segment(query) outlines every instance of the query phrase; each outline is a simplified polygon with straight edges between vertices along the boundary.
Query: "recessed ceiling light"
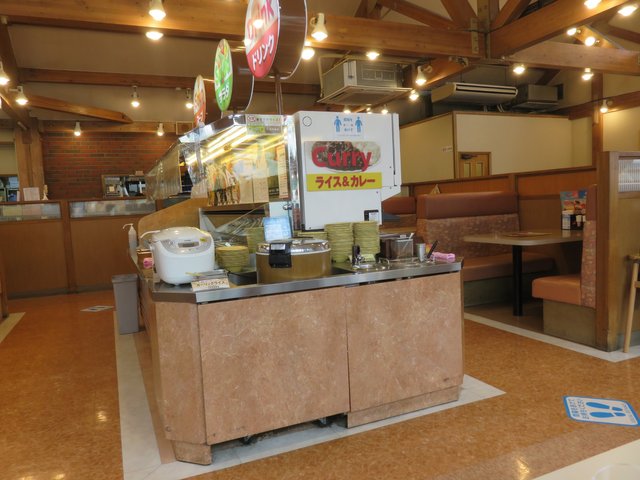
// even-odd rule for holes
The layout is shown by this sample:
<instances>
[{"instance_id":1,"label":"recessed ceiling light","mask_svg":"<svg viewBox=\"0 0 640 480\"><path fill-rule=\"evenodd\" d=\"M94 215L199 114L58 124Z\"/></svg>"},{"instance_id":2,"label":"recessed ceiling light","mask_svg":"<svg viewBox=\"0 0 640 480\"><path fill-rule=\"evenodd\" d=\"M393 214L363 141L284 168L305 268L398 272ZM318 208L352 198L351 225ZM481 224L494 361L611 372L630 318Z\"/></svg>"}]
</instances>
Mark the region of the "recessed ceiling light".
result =
<instances>
[{"instance_id":1,"label":"recessed ceiling light","mask_svg":"<svg viewBox=\"0 0 640 480\"><path fill-rule=\"evenodd\" d=\"M146 37L154 41L156 41L162 38L163 37L163 33L155 30L150 30L152 31L148 31L145 33Z\"/></svg>"}]
</instances>

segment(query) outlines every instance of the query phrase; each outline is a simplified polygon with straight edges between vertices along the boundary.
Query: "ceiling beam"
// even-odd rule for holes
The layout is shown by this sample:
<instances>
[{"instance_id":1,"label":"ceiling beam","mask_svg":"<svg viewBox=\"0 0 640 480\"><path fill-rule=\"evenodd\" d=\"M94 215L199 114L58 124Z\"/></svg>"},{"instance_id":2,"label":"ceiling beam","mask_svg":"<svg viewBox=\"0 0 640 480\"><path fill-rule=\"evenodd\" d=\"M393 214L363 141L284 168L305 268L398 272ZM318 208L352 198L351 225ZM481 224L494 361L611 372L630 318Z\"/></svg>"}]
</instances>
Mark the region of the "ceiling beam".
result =
<instances>
[{"instance_id":1,"label":"ceiling beam","mask_svg":"<svg viewBox=\"0 0 640 480\"><path fill-rule=\"evenodd\" d=\"M326 14L326 26L329 36L321 43L314 42L314 47L338 50L365 51L374 48L383 54L411 57L447 56L451 55L472 58L482 58L484 41L478 42L480 47L474 50L471 32L440 29L426 26L358 18L336 16Z\"/></svg>"},{"instance_id":2,"label":"ceiling beam","mask_svg":"<svg viewBox=\"0 0 640 480\"><path fill-rule=\"evenodd\" d=\"M634 43L640 44L640 33L617 27L613 26L603 23L599 22L597 25L597 30L609 36L611 36Z\"/></svg>"},{"instance_id":3,"label":"ceiling beam","mask_svg":"<svg viewBox=\"0 0 640 480\"><path fill-rule=\"evenodd\" d=\"M507 0L507 1L491 24L491 30L495 30L519 18L525 10L529 4L531 0Z\"/></svg>"},{"instance_id":4,"label":"ceiling beam","mask_svg":"<svg viewBox=\"0 0 640 480\"><path fill-rule=\"evenodd\" d=\"M613 112L627 109L640 107L640 91L626 93L605 98L609 101L609 112ZM574 119L592 116L594 107L599 107L604 99L596 99L582 104L566 107L553 112L557 114L567 115L570 119Z\"/></svg>"},{"instance_id":5,"label":"ceiling beam","mask_svg":"<svg viewBox=\"0 0 640 480\"><path fill-rule=\"evenodd\" d=\"M168 13L161 25L146 14L147 1L133 2L129 0L83 0L80 8L76 0L57 0L53 2L43 2L39 0L1 0L0 5L0 15L6 15L10 22L104 30L140 32L149 27L157 28L167 35L208 38L243 39L246 8L243 2L229 2L225 0L211 0L204 2L193 0L183 0L180 8L170 11L170 4L165 5ZM472 51L471 32L458 32L430 27L342 16L326 15L326 27L330 37L322 43L314 43L314 48L365 51L375 47L383 54L423 57L427 56L450 55L478 57L482 54Z\"/></svg>"},{"instance_id":6,"label":"ceiling beam","mask_svg":"<svg viewBox=\"0 0 640 480\"><path fill-rule=\"evenodd\" d=\"M426 9L404 0L377 0L378 4L388 8L407 17L427 25L435 28L454 29L460 28L452 21L446 18L436 14Z\"/></svg>"},{"instance_id":7,"label":"ceiling beam","mask_svg":"<svg viewBox=\"0 0 640 480\"><path fill-rule=\"evenodd\" d=\"M430 64L433 68L433 72L427 75L427 83L419 88L421 90L433 87L456 75L459 75L473 69L474 67L467 64L463 64L456 61L450 61L447 59L436 59L430 62Z\"/></svg>"},{"instance_id":8,"label":"ceiling beam","mask_svg":"<svg viewBox=\"0 0 640 480\"><path fill-rule=\"evenodd\" d=\"M193 88L196 78L174 76L93 72L43 69L23 68L18 70L20 81L24 83L55 83L89 85L98 85L130 87L134 85L139 87L184 89ZM321 93L319 86L314 84L290 83L283 81L281 85L283 94L296 95L306 95L317 96ZM254 93L275 93L275 83L268 81L254 81Z\"/></svg>"},{"instance_id":9,"label":"ceiling beam","mask_svg":"<svg viewBox=\"0 0 640 480\"><path fill-rule=\"evenodd\" d=\"M159 122L134 122L125 124L100 121L80 121L82 133L97 132L141 133L149 133L156 134ZM61 132L72 133L75 127L75 121L60 121L50 120L41 122L42 131L46 133ZM181 127L190 122L162 122L166 135L172 135L192 128L191 124L186 129Z\"/></svg>"},{"instance_id":10,"label":"ceiling beam","mask_svg":"<svg viewBox=\"0 0 640 480\"><path fill-rule=\"evenodd\" d=\"M132 123L131 119L123 113L105 109L75 104L56 99L29 94L29 106L32 107L61 112L70 113L96 118L122 123Z\"/></svg>"},{"instance_id":11,"label":"ceiling beam","mask_svg":"<svg viewBox=\"0 0 640 480\"><path fill-rule=\"evenodd\" d=\"M30 118L27 112L22 108L14 103L12 97L7 93L6 93L4 88L0 88L0 101L2 105L2 111L6 114L24 130L28 129L30 125Z\"/></svg>"},{"instance_id":12,"label":"ceiling beam","mask_svg":"<svg viewBox=\"0 0 640 480\"><path fill-rule=\"evenodd\" d=\"M106 2L102 0L57 0L44 2L40 0L1 0L0 5L0 15L8 16L11 23L44 24L54 26L82 28L101 30L139 32L152 27L159 29L166 34L188 37L240 39L244 36L244 24L246 12L245 2L230 2L226 0L209 0L205 2L194 0L182 0L178 2L165 2L167 17L161 22L156 22L147 13L148 1L112 0Z\"/></svg>"},{"instance_id":13,"label":"ceiling beam","mask_svg":"<svg viewBox=\"0 0 640 480\"><path fill-rule=\"evenodd\" d=\"M471 19L477 19L477 15L467 0L440 0L454 23L461 28L471 28Z\"/></svg>"},{"instance_id":14,"label":"ceiling beam","mask_svg":"<svg viewBox=\"0 0 640 480\"><path fill-rule=\"evenodd\" d=\"M590 10L585 7L582 0L556 0L537 11L503 26L494 31L490 35L491 50L490 55L494 58L499 58L551 38L566 31L569 27L582 25L596 21L601 17L608 15L608 11L627 2L627 0L604 0L595 8Z\"/></svg>"},{"instance_id":15,"label":"ceiling beam","mask_svg":"<svg viewBox=\"0 0 640 480\"><path fill-rule=\"evenodd\" d=\"M575 38L584 44L586 39L590 36L593 36L598 43L593 47L608 48L621 48L617 45L616 45L608 40L599 32L587 26L581 26L574 36Z\"/></svg>"},{"instance_id":16,"label":"ceiling beam","mask_svg":"<svg viewBox=\"0 0 640 480\"><path fill-rule=\"evenodd\" d=\"M477 0L477 6L478 26L480 31L486 33L490 31L490 27L492 23L495 19L499 12L500 8L499 4L499 0Z\"/></svg>"},{"instance_id":17,"label":"ceiling beam","mask_svg":"<svg viewBox=\"0 0 640 480\"><path fill-rule=\"evenodd\" d=\"M635 51L589 47L573 44L567 44L549 41L532 46L507 57L509 61L524 63L532 67L568 69L574 68L579 70L589 66L594 72L630 75L640 75L639 52Z\"/></svg>"},{"instance_id":18,"label":"ceiling beam","mask_svg":"<svg viewBox=\"0 0 640 480\"><path fill-rule=\"evenodd\" d=\"M354 17L358 17L367 18L368 16L368 1L366 0L361 0L359 5L354 14Z\"/></svg>"}]
</instances>

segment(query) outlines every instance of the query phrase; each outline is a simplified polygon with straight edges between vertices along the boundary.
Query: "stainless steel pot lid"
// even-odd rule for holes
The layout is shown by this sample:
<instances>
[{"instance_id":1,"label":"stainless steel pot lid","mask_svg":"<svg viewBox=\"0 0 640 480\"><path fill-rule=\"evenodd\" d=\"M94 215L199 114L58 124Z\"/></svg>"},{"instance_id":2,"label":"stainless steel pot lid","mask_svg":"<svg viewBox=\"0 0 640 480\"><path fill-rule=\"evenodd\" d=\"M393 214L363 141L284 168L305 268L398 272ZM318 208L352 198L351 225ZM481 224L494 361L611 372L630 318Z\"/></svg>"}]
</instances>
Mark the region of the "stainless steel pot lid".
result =
<instances>
[{"instance_id":1,"label":"stainless steel pot lid","mask_svg":"<svg viewBox=\"0 0 640 480\"><path fill-rule=\"evenodd\" d=\"M276 241L258 243L255 253L269 255L271 245L274 245L290 243L290 252L292 255L310 253L318 253L330 251L330 246L328 240L309 238L293 238L295 239L274 240Z\"/></svg>"}]
</instances>

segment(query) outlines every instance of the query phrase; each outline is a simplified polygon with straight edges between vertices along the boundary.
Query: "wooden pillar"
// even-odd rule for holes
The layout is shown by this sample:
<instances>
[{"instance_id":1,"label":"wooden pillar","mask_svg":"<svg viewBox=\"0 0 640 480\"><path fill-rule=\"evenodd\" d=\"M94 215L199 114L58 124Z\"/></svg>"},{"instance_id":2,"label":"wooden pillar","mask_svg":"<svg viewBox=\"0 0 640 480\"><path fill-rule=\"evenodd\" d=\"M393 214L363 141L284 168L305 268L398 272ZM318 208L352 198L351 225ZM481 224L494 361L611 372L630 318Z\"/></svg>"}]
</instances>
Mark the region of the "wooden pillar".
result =
<instances>
[{"instance_id":1,"label":"wooden pillar","mask_svg":"<svg viewBox=\"0 0 640 480\"><path fill-rule=\"evenodd\" d=\"M38 187L42 193L44 182L44 175L41 136L38 130L38 123L37 119L30 119L30 129L24 130L15 126L15 145L19 184L21 189L27 187Z\"/></svg>"},{"instance_id":2,"label":"wooden pillar","mask_svg":"<svg viewBox=\"0 0 640 480\"><path fill-rule=\"evenodd\" d=\"M597 166L603 157L603 124L604 116L600 111L603 95L603 74L595 74L592 79L591 84L592 114L592 165Z\"/></svg>"}]
</instances>

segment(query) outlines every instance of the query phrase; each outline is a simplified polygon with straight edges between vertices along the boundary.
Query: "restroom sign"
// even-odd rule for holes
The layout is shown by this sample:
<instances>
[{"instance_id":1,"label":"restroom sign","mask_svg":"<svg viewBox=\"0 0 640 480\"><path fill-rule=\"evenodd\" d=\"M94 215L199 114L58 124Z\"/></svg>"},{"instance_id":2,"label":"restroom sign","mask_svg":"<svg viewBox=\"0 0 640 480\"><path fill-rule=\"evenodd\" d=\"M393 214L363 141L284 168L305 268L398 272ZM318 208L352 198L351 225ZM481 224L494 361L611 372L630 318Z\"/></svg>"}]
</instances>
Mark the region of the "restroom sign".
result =
<instances>
[{"instance_id":1,"label":"restroom sign","mask_svg":"<svg viewBox=\"0 0 640 480\"><path fill-rule=\"evenodd\" d=\"M628 402L621 400L594 398L590 397L566 396L564 398L565 408L568 416L573 420L585 422L611 424L625 426L639 426L640 422L636 413Z\"/></svg>"}]
</instances>

